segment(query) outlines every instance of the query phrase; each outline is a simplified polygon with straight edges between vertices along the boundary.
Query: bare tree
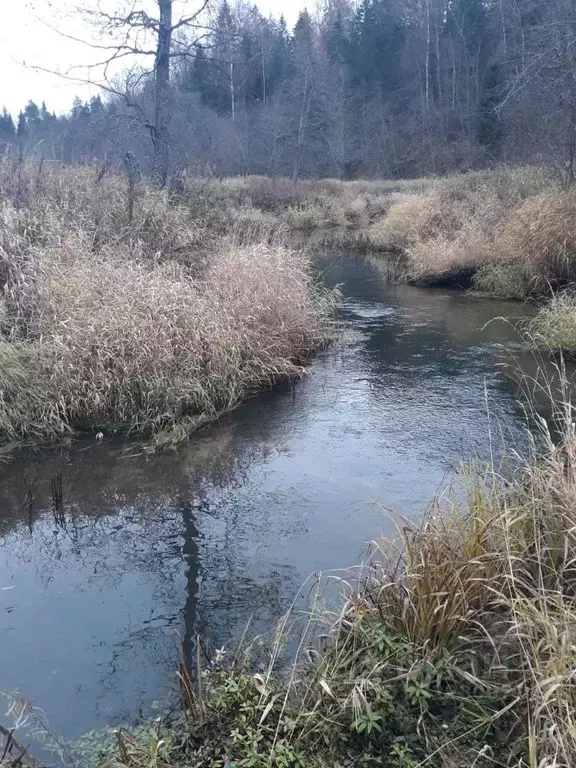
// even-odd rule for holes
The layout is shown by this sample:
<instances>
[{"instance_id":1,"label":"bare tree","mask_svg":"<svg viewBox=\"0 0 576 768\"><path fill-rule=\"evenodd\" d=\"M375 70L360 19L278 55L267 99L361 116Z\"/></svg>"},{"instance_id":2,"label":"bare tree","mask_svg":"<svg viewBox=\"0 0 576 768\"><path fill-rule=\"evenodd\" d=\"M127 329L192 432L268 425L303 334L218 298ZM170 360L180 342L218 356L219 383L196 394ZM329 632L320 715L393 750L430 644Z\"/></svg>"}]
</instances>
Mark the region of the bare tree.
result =
<instances>
[{"instance_id":1,"label":"bare tree","mask_svg":"<svg viewBox=\"0 0 576 768\"><path fill-rule=\"evenodd\" d=\"M97 0L94 6L77 8L75 12L98 32L98 42L85 40L58 30L59 34L84 44L94 51L103 53L98 60L87 65L74 65L65 74L57 73L69 80L96 85L112 96L119 98L140 115L143 124L149 133L153 150L152 175L155 182L161 188L166 185L170 163L171 72L173 61L194 57L197 44L211 31L204 17L211 0L101 0ZM138 93L151 81L153 85L153 106L148 115L137 98ZM130 76L126 78L127 87L115 86L114 79L123 65L130 70ZM179 13L174 13L177 5Z\"/></svg>"}]
</instances>

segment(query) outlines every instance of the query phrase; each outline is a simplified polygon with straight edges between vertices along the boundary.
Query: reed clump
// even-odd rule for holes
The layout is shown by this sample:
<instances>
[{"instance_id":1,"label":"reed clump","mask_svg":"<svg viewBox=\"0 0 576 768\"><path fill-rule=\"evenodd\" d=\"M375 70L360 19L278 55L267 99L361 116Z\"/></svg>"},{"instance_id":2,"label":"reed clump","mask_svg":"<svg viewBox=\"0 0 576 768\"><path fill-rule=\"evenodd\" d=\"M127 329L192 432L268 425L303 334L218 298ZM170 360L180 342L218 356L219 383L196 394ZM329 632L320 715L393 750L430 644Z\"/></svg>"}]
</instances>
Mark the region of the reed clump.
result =
<instances>
[{"instance_id":1,"label":"reed clump","mask_svg":"<svg viewBox=\"0 0 576 768\"><path fill-rule=\"evenodd\" d=\"M93 169L45 168L38 186L32 168L27 167L26 204L17 201L9 174L1 179L6 196L0 208L1 370L0 436L2 440L51 439L79 428L122 429L146 435L215 416L254 392L287 377L300 376L311 353L329 340L331 297L315 284L306 252L288 247L280 235L263 239L262 231L271 224L261 221L240 225L227 237L220 237L202 221L194 221L192 210L163 193L141 186L129 219L124 181L116 177L96 179Z\"/></svg>"},{"instance_id":2,"label":"reed clump","mask_svg":"<svg viewBox=\"0 0 576 768\"><path fill-rule=\"evenodd\" d=\"M568 253L571 249L573 220L570 214L570 194L563 191L552 170L536 167L521 167L468 173L429 182L426 188L395 195L386 215L371 224L368 233L370 240L378 249L400 251L406 255L406 278L428 284L447 280L461 272L471 277L477 272L476 289L504 296L524 297L543 290L545 280L563 280L569 272L567 265ZM520 282L511 279L511 272L521 273Z\"/></svg>"}]
</instances>

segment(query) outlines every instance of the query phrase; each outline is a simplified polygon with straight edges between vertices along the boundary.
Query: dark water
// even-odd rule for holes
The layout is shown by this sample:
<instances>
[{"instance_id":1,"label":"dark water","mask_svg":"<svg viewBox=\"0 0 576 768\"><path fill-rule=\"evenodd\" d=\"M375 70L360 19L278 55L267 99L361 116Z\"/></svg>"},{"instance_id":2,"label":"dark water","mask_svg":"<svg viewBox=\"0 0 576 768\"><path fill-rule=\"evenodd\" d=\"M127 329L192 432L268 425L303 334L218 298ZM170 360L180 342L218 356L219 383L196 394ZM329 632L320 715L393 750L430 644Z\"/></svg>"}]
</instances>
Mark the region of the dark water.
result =
<instances>
[{"instance_id":1,"label":"dark water","mask_svg":"<svg viewBox=\"0 0 576 768\"><path fill-rule=\"evenodd\" d=\"M297 385L257 397L205 431L179 451L148 460L127 456L121 445L86 443L41 459L8 463L0 472L0 688L17 689L46 712L54 729L69 738L104 724L132 720L171 687L177 665L176 632L182 633L188 646L197 632L215 646L238 634L252 614L254 632L267 628L285 611L304 580L312 573L356 563L366 542L391 529L389 518L374 500L407 516L418 516L457 463L471 453L484 458L499 450L499 439L488 442L487 396L494 435L501 428L516 443L525 440L514 385L494 372L508 349L520 349L511 325L486 322L499 315L516 316L526 310L517 304L489 301L454 292L385 285L371 264L342 259L327 267L328 280L345 284L341 317L349 330L343 342L317 358L308 377ZM52 483L61 475L64 514L54 514Z\"/></svg>"}]
</instances>

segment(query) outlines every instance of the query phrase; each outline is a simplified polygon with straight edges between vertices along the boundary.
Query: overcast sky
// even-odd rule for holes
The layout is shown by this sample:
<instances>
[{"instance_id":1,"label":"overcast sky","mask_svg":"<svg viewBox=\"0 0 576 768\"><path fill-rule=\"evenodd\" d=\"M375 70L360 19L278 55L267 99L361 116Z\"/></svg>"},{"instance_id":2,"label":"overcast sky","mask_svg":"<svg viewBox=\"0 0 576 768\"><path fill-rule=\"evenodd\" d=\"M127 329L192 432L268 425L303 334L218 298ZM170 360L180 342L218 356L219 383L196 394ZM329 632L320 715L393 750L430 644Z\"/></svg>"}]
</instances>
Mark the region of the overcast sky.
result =
<instances>
[{"instance_id":1,"label":"overcast sky","mask_svg":"<svg viewBox=\"0 0 576 768\"><path fill-rule=\"evenodd\" d=\"M70 83L62 78L34 68L70 73L69 67L78 63L86 64L94 61L95 52L80 44L64 37L58 31L87 40L94 33L79 21L73 12L74 8L82 2L85 6L95 5L97 0L0 0L2 11L2 22L0 26L0 108L5 105L15 116L30 98L39 104L44 100L51 111L61 112L69 108L75 95L85 99L91 95L89 87L75 83ZM300 8L306 5L306 0L254 0L265 15L272 14L278 17L283 12L289 24L293 24ZM175 0L179 8L186 4L191 8L196 0ZM96 94L100 90L93 87L92 92ZM76 72L80 77L85 72Z\"/></svg>"}]
</instances>

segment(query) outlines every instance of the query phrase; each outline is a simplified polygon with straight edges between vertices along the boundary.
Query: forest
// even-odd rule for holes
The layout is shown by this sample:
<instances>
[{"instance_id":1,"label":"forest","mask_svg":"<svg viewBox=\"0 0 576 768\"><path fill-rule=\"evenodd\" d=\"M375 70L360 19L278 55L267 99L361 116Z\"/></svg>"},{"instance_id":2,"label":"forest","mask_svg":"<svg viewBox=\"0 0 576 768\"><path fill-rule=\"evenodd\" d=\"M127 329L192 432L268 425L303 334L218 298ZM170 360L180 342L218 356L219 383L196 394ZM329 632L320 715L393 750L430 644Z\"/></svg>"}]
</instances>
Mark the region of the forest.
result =
<instances>
[{"instance_id":1,"label":"forest","mask_svg":"<svg viewBox=\"0 0 576 768\"><path fill-rule=\"evenodd\" d=\"M576 8L570 0L389 0L327 0L317 13L302 10L292 30L282 18L265 18L255 5L221 1L190 26L175 24L167 55L164 140L171 175L187 169L220 177L251 174L297 178L413 178L490 167L496 164L543 163L560 167L571 175L576 145ZM103 84L102 92L86 103L77 98L68 114L56 115L31 100L16 117L4 110L0 118L0 142L21 145L26 156L76 164L103 162L121 165L124 154L130 151L146 173L154 145L155 77L136 54L129 67ZM133 33L139 23L127 23Z\"/></svg>"}]
</instances>

